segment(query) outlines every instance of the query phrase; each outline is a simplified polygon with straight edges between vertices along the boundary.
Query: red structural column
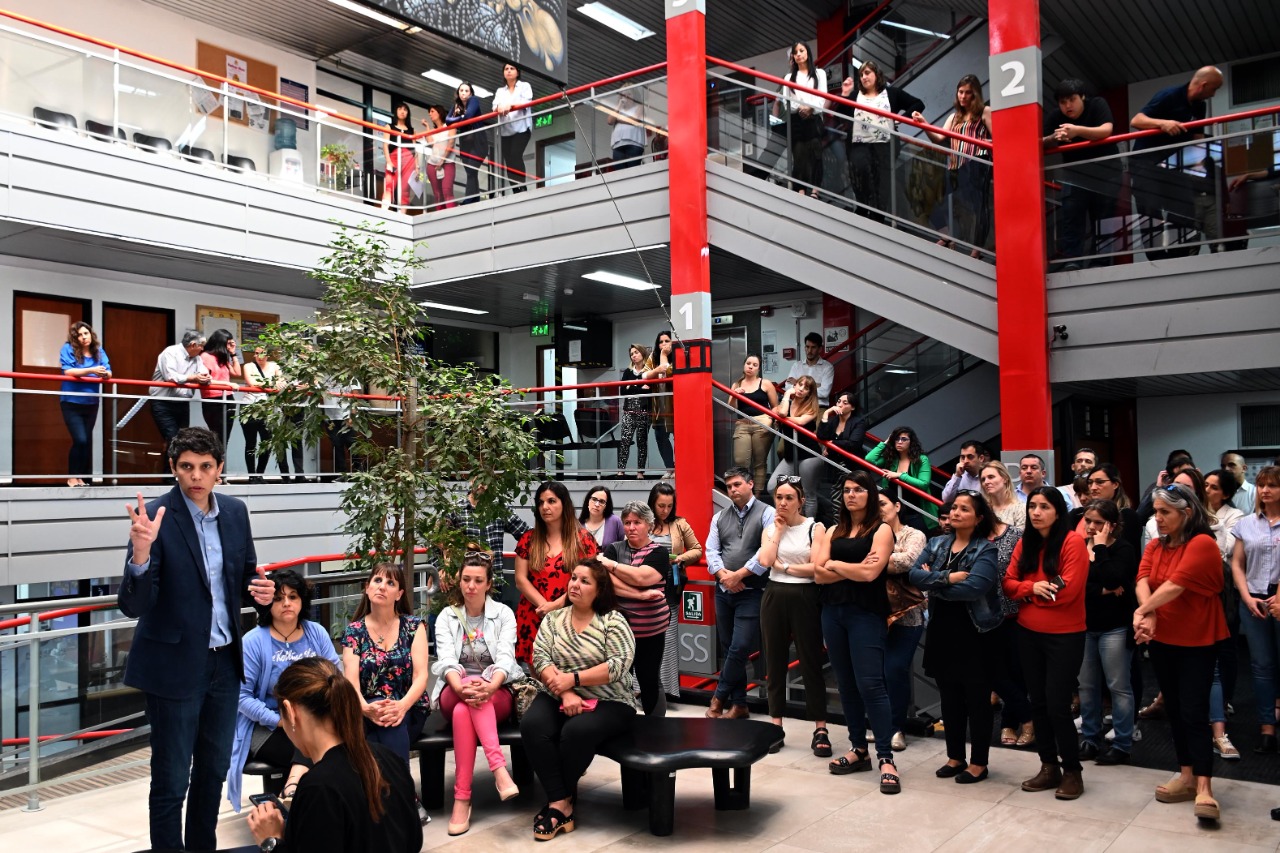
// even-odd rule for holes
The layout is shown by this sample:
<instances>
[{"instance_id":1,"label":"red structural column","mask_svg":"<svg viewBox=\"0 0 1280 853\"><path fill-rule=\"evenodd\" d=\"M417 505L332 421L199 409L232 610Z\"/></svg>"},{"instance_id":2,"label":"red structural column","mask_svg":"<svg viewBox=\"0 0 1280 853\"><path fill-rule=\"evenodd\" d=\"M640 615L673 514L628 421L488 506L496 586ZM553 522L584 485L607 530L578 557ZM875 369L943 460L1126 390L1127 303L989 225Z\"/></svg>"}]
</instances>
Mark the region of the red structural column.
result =
<instances>
[{"instance_id":1,"label":"red structural column","mask_svg":"<svg viewBox=\"0 0 1280 853\"><path fill-rule=\"evenodd\" d=\"M990 76L993 111L994 167L994 216L997 245L996 257L1002 445L1008 451L1050 450L1053 446L1048 356L1049 346L1046 288L1046 252L1043 173L1039 11L1037 0L989 0Z\"/></svg>"},{"instance_id":2,"label":"red structural column","mask_svg":"<svg viewBox=\"0 0 1280 853\"><path fill-rule=\"evenodd\" d=\"M711 330L706 178L707 118L705 40L705 8L703 0L666 0L668 81L670 256L673 330L683 346L676 354L676 372L674 377L676 481L680 510L701 538L707 534L712 513L711 495L714 481L713 408L710 363Z\"/></svg>"}]
</instances>

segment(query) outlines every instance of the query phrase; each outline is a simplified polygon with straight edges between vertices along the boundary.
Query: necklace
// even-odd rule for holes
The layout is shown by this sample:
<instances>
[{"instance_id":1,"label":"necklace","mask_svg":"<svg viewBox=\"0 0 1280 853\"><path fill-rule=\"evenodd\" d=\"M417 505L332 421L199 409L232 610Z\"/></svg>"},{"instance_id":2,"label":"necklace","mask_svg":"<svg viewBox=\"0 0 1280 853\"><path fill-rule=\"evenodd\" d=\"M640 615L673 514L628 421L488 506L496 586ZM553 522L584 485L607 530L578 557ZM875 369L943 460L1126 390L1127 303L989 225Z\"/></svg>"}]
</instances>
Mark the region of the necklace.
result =
<instances>
[{"instance_id":1,"label":"necklace","mask_svg":"<svg viewBox=\"0 0 1280 853\"><path fill-rule=\"evenodd\" d=\"M378 647L384 651L389 651L386 647L385 633L390 633L389 629L378 630L370 619L366 615L365 624L369 634L375 637ZM397 626L399 621L397 616L396 620Z\"/></svg>"},{"instance_id":2,"label":"necklace","mask_svg":"<svg viewBox=\"0 0 1280 853\"><path fill-rule=\"evenodd\" d=\"M291 642L290 638L301 630L300 624L295 626L295 628L286 635L273 625L273 629L280 635L281 639L287 646L291 646Z\"/></svg>"}]
</instances>

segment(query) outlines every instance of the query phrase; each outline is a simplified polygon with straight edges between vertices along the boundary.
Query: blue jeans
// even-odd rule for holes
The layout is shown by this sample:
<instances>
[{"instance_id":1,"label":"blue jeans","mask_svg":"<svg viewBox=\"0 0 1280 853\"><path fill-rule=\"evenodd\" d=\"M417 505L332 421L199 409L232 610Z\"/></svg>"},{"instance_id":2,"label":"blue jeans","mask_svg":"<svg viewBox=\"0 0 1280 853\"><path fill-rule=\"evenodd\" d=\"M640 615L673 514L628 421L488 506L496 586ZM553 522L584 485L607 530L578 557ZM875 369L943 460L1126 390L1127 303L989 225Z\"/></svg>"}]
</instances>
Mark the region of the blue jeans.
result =
<instances>
[{"instance_id":1,"label":"blue jeans","mask_svg":"<svg viewBox=\"0 0 1280 853\"><path fill-rule=\"evenodd\" d=\"M1112 698L1112 711L1114 734L1113 747L1127 753L1132 751L1135 710L1135 700L1132 692L1130 670L1131 652L1127 644L1128 628L1122 627L1106 632L1086 632L1084 657L1079 675L1079 693L1082 719L1081 738L1098 746L1102 746L1102 721L1101 684L1104 677Z\"/></svg>"},{"instance_id":2,"label":"blue jeans","mask_svg":"<svg viewBox=\"0 0 1280 853\"><path fill-rule=\"evenodd\" d=\"M852 746L856 749L866 749L865 723L869 720L875 737L877 757L892 758L891 742L894 732L891 705L885 679L887 628L885 618L852 604L823 605L821 621L829 658L836 681Z\"/></svg>"},{"instance_id":3,"label":"blue jeans","mask_svg":"<svg viewBox=\"0 0 1280 853\"><path fill-rule=\"evenodd\" d=\"M184 699L168 699L146 693L146 715L151 726L150 743L152 750L149 807L151 845L156 849L214 850L217 846L216 826L222 787L228 772L238 705L239 683L232 648L209 652L204 672L191 674L198 678L201 689L194 695ZM182 813L184 799L187 805L184 840Z\"/></svg>"},{"instance_id":4,"label":"blue jeans","mask_svg":"<svg viewBox=\"0 0 1280 853\"><path fill-rule=\"evenodd\" d=\"M1275 725L1275 703L1277 696L1277 678L1280 673L1276 664L1280 658L1280 621L1269 615L1264 620L1250 614L1242 602L1240 606L1240 629L1247 639L1254 690L1256 712L1260 725Z\"/></svg>"},{"instance_id":5,"label":"blue jeans","mask_svg":"<svg viewBox=\"0 0 1280 853\"><path fill-rule=\"evenodd\" d=\"M93 429L98 415L99 405L97 399L88 404L59 402L64 422L72 441L68 456L68 474L72 477L88 477L92 475L92 453Z\"/></svg>"},{"instance_id":6,"label":"blue jeans","mask_svg":"<svg viewBox=\"0 0 1280 853\"><path fill-rule=\"evenodd\" d=\"M675 470L675 460L672 442L672 435L663 420L660 418L653 423L652 431L659 454L665 467L669 470Z\"/></svg>"},{"instance_id":7,"label":"blue jeans","mask_svg":"<svg viewBox=\"0 0 1280 853\"><path fill-rule=\"evenodd\" d=\"M912 665L925 625L904 626L899 622L890 627L887 633L884 668L892 715L892 723L895 731L904 731L912 694Z\"/></svg>"},{"instance_id":8,"label":"blue jeans","mask_svg":"<svg viewBox=\"0 0 1280 853\"><path fill-rule=\"evenodd\" d=\"M733 595L717 587L715 599L716 623L718 640L725 653L715 696L727 704L745 705L747 677L746 666L750 654L759 648L759 621L760 605L763 593L760 589L747 588Z\"/></svg>"},{"instance_id":9,"label":"blue jeans","mask_svg":"<svg viewBox=\"0 0 1280 853\"><path fill-rule=\"evenodd\" d=\"M415 704L397 726L385 727L377 725L366 718L363 724L367 742L381 744L402 758L408 764L411 746L421 735L429 711Z\"/></svg>"}]
</instances>

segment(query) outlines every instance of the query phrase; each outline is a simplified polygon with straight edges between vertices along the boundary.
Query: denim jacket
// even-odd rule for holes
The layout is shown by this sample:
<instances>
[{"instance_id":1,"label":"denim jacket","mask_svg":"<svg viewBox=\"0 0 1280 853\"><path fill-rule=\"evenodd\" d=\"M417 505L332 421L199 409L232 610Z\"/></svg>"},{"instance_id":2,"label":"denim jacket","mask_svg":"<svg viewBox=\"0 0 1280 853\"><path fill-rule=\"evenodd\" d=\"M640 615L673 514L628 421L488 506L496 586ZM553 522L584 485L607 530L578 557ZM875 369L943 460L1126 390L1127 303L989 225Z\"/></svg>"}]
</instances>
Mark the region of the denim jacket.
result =
<instances>
[{"instance_id":1,"label":"denim jacket","mask_svg":"<svg viewBox=\"0 0 1280 853\"><path fill-rule=\"evenodd\" d=\"M981 634L998 628L1004 619L998 598L997 549L986 539L973 539L951 568L950 572L969 572L969 577L957 584L947 584L948 572L933 569L945 565L954 541L954 535L934 537L928 541L909 573L909 579L916 587L942 599L966 602L971 621Z\"/></svg>"}]
</instances>

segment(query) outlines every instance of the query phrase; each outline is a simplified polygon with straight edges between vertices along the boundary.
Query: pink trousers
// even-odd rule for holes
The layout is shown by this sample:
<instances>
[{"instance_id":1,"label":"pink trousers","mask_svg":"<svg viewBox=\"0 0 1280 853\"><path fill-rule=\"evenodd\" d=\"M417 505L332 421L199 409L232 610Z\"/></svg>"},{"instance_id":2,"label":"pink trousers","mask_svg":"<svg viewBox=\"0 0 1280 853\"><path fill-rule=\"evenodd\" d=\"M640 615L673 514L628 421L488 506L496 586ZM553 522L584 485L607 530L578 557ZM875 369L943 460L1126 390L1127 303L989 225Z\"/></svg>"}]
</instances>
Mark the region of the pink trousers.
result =
<instances>
[{"instance_id":1,"label":"pink trousers","mask_svg":"<svg viewBox=\"0 0 1280 853\"><path fill-rule=\"evenodd\" d=\"M498 738L497 725L512 713L512 699L510 691L500 688L487 703L479 707L470 706L457 695L451 686L445 685L440 697L442 713L452 722L455 757L455 799L470 800L476 753L477 742L482 746L491 771L504 767L506 763ZM468 676L463 682L479 680L476 676Z\"/></svg>"}]
</instances>

